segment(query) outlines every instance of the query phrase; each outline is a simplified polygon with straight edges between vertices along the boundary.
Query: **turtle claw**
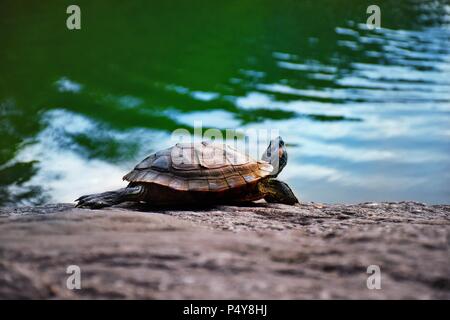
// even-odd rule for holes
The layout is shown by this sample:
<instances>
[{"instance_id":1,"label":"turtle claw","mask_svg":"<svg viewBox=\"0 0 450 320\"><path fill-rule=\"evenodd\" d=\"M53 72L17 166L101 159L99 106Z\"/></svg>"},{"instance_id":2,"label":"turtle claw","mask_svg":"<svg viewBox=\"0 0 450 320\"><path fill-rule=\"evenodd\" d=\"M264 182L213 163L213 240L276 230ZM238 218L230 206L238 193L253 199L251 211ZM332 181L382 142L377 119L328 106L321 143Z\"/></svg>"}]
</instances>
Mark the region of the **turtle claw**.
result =
<instances>
[{"instance_id":1,"label":"turtle claw","mask_svg":"<svg viewBox=\"0 0 450 320\"><path fill-rule=\"evenodd\" d=\"M75 207L81 208L85 208L96 209L105 207L113 205L115 203L112 201L110 202L106 200L107 199L92 197L94 198L83 199L78 202Z\"/></svg>"}]
</instances>

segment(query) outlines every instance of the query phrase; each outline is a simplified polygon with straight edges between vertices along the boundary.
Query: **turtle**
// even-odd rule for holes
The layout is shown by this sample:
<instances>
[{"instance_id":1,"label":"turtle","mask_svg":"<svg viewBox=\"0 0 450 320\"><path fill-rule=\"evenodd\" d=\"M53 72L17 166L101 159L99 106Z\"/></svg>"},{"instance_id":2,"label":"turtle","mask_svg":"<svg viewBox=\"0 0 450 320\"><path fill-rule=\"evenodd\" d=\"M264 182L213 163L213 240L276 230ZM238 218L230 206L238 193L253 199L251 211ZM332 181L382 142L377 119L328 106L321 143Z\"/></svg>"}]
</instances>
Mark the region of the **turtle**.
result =
<instances>
[{"instance_id":1,"label":"turtle","mask_svg":"<svg viewBox=\"0 0 450 320\"><path fill-rule=\"evenodd\" d=\"M269 203L279 203L293 205L299 202L289 186L276 178L286 165L288 157L285 144L281 136L270 141L269 145L259 161L248 156L223 143L208 141L189 143L178 143L171 147L151 154L142 161L130 172L122 178L130 183L127 187L114 191L82 196L76 200L76 206L94 209L111 206L124 202L142 202L157 206L167 206L242 203L263 199Z\"/></svg>"}]
</instances>

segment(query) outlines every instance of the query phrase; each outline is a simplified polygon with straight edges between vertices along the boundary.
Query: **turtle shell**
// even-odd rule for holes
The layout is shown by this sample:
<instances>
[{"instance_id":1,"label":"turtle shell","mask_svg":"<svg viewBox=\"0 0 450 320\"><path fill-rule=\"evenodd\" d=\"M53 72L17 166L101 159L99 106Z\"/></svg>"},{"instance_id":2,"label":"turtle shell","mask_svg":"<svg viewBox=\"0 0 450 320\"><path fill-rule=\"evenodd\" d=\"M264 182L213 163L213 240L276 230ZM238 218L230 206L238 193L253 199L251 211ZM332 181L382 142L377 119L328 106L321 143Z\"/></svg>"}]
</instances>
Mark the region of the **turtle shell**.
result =
<instances>
[{"instance_id":1,"label":"turtle shell","mask_svg":"<svg viewBox=\"0 0 450 320\"><path fill-rule=\"evenodd\" d=\"M130 182L151 183L168 187L180 191L190 191L217 192L240 187L254 183L270 174L273 169L272 165L264 161L257 161L224 144L205 141L200 143L179 143L172 147L152 154L142 161L129 173L122 178Z\"/></svg>"}]
</instances>

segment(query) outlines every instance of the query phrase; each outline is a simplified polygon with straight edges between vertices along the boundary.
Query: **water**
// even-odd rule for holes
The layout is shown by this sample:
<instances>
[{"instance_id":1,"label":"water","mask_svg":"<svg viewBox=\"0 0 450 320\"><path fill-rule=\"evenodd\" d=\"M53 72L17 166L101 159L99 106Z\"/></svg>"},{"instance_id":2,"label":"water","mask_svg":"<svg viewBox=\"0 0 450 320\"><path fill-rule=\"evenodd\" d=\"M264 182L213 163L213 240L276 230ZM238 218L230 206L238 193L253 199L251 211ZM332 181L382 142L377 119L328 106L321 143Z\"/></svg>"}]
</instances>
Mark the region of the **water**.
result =
<instances>
[{"instance_id":1,"label":"water","mask_svg":"<svg viewBox=\"0 0 450 320\"><path fill-rule=\"evenodd\" d=\"M82 30L70 32L65 26L67 3L2 1L0 13L0 195L0 205L23 205L59 201L72 202L78 195L124 186L121 177L148 153L170 146L170 133L179 127L192 130L195 120L201 120L205 128L236 128L241 130L267 128L278 129L288 145L289 161L280 178L289 183L303 201L348 202L394 200L414 200L432 203L448 203L450 199L450 27L450 5L443 1L386 1L381 4L383 29L371 31L365 27L367 1L346 1L345 6L335 1L189 1L78 1L82 12Z\"/></svg>"}]
</instances>

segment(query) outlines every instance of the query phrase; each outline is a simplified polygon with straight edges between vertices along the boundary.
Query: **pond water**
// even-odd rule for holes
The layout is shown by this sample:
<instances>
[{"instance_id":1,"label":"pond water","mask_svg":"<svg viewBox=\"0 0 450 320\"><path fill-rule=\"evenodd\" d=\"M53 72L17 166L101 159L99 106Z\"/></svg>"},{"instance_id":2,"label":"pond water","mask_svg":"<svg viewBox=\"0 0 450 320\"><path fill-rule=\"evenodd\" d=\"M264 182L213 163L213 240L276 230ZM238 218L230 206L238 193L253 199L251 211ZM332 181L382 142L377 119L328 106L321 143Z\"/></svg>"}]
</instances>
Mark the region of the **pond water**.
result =
<instances>
[{"instance_id":1,"label":"pond water","mask_svg":"<svg viewBox=\"0 0 450 320\"><path fill-rule=\"evenodd\" d=\"M414 200L432 203L448 203L450 198L450 7L446 1L382 1L381 29L369 31L366 25L368 1L287 1L76 1L81 9L81 30L71 31L66 28L66 8L72 2L8 1L1 2L0 20L0 205L22 205L61 201L70 202L80 195L124 186L121 177L148 153L171 145L171 132L179 127L193 131L194 121L202 121L204 128L277 129L288 145L289 163L279 178L289 183L302 201L351 202L394 200Z\"/></svg>"}]
</instances>

